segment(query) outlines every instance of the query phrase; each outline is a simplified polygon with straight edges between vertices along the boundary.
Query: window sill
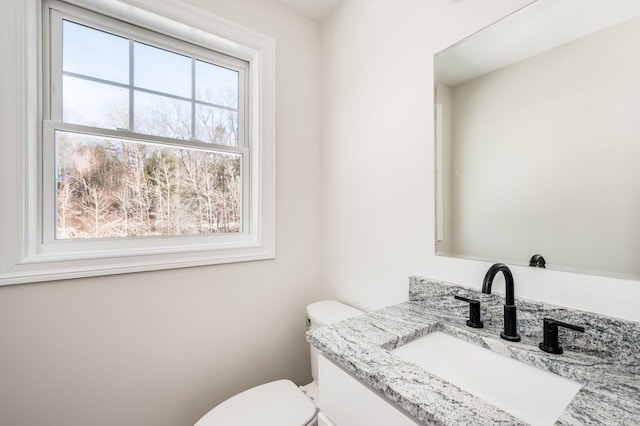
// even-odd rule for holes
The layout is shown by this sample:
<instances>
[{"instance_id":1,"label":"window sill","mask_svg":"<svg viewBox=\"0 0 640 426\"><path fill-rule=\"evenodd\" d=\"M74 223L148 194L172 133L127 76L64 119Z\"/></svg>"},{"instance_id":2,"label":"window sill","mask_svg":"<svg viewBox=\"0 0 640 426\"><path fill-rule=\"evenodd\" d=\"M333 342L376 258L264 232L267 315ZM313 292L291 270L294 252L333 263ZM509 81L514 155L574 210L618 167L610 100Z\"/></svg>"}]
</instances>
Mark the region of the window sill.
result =
<instances>
[{"instance_id":1,"label":"window sill","mask_svg":"<svg viewBox=\"0 0 640 426\"><path fill-rule=\"evenodd\" d=\"M79 259L75 256L65 255L33 256L25 257L22 261L0 275L0 285L6 285L108 275L181 268L271 259L275 258L275 248L257 245L253 247L218 249L203 249L196 251L190 251L171 249L156 250L145 253L138 252L134 253L123 251L98 256L87 255L91 258Z\"/></svg>"}]
</instances>

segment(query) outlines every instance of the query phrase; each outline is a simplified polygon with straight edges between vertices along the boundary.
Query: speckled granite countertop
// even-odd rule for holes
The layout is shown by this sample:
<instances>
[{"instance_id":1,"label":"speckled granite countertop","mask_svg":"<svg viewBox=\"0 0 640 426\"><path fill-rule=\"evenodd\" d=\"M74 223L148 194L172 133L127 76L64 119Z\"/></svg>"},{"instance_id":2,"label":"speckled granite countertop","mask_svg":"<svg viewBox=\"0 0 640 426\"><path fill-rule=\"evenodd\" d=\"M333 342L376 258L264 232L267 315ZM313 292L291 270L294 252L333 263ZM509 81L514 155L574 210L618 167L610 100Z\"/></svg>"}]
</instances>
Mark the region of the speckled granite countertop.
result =
<instances>
[{"instance_id":1,"label":"speckled granite countertop","mask_svg":"<svg viewBox=\"0 0 640 426\"><path fill-rule=\"evenodd\" d=\"M578 382L583 386L556 423L562 425L640 425L640 324L586 312L515 298L518 309L518 329L523 341L515 343L499 339L502 328L502 296L486 295L472 289L413 276L410 280L410 301L307 332L307 340L333 361L419 420L427 424L459 425L464 424L527 424L522 421L393 354L391 350L433 331L442 331L523 362ZM548 354L539 350L538 345L542 340L542 317L549 317L585 327L586 333L561 332L561 344L566 352L561 355ZM456 294L481 300L484 329L473 329L464 325L468 315L468 304L453 299Z\"/></svg>"}]
</instances>

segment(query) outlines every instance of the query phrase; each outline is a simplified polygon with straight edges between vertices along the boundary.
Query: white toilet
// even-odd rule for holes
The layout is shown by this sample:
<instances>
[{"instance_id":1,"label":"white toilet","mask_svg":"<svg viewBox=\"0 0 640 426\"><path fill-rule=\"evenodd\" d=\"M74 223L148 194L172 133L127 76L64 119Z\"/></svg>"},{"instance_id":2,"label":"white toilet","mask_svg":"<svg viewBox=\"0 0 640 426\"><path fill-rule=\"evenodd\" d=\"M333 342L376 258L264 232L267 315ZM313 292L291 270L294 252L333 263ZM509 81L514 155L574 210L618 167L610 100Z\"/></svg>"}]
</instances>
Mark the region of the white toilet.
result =
<instances>
[{"instance_id":1,"label":"white toilet","mask_svg":"<svg viewBox=\"0 0 640 426\"><path fill-rule=\"evenodd\" d=\"M316 403L318 390L317 365L318 351L311 345L311 361L313 382L300 388L289 380L280 380L268 383L249 389L226 400L211 410L197 422L195 426L309 426L318 424L320 426L332 426L331 422L325 418ZM362 314L363 312L351 307L335 301L322 301L307 305L307 324L311 329L324 326Z\"/></svg>"}]
</instances>

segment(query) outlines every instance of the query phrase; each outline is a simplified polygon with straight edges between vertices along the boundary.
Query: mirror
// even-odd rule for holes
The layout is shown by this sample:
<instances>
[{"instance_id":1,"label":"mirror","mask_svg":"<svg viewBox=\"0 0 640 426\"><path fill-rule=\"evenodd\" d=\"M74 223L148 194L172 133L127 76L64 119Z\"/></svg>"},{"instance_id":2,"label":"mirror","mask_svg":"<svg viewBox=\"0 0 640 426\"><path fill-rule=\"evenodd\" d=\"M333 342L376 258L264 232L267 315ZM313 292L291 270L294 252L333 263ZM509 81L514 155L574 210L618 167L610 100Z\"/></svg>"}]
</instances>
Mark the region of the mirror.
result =
<instances>
[{"instance_id":1,"label":"mirror","mask_svg":"<svg viewBox=\"0 0 640 426\"><path fill-rule=\"evenodd\" d=\"M534 253L545 257L547 268L640 280L640 1L634 0L538 0L435 55L436 203L436 253L444 255L526 266Z\"/></svg>"}]
</instances>

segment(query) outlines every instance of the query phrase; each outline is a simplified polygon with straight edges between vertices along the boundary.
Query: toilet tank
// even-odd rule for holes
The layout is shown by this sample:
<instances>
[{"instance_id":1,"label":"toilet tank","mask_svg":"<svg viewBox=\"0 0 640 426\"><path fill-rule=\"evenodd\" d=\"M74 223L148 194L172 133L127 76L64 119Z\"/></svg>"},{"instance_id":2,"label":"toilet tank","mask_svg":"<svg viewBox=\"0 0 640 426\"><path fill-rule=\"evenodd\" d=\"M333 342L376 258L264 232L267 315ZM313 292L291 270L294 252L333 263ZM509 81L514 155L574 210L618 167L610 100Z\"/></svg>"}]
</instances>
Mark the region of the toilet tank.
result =
<instances>
[{"instance_id":1,"label":"toilet tank","mask_svg":"<svg viewBox=\"0 0 640 426\"><path fill-rule=\"evenodd\" d=\"M307 306L307 324L311 330L320 327L327 326L337 322L363 314L364 312L352 307L333 300L327 300L313 303ZM317 350L312 345L310 349L312 374L313 380L317 382L317 364L318 354Z\"/></svg>"}]
</instances>

